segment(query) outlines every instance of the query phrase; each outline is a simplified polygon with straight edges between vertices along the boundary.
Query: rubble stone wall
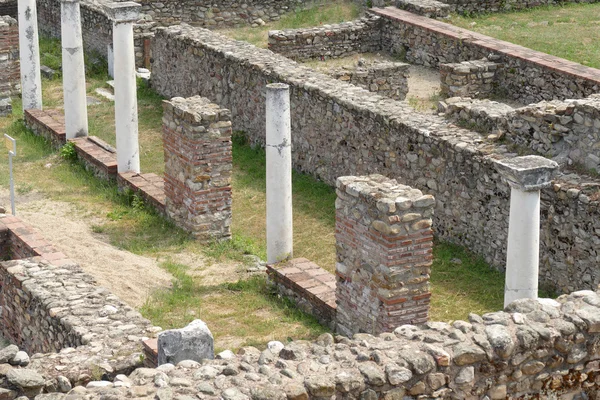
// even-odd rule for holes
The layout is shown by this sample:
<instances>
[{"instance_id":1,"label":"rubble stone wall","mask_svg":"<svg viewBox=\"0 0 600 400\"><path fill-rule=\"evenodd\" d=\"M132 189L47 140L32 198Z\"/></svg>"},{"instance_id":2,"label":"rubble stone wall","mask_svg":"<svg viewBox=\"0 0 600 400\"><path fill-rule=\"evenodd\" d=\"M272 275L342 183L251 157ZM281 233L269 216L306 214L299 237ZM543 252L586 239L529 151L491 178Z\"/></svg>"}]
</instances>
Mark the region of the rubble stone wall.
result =
<instances>
[{"instance_id":1,"label":"rubble stone wall","mask_svg":"<svg viewBox=\"0 0 600 400\"><path fill-rule=\"evenodd\" d=\"M503 65L484 59L483 60L465 61L461 63L439 64L441 87L441 94L446 97L457 97L487 98L499 91L499 83L503 70Z\"/></svg>"},{"instance_id":2,"label":"rubble stone wall","mask_svg":"<svg viewBox=\"0 0 600 400\"><path fill-rule=\"evenodd\" d=\"M337 304L336 331L348 336L360 332L376 334L392 331L400 325L426 323L429 317L430 290L429 279L431 270L433 239L432 222L435 200L432 195L425 195L419 190L380 175L357 177L348 176L338 178L336 184L336 246L337 254L336 273L337 279L336 300Z\"/></svg>"},{"instance_id":3,"label":"rubble stone wall","mask_svg":"<svg viewBox=\"0 0 600 400\"><path fill-rule=\"evenodd\" d=\"M0 100L20 94L20 69L19 54L18 31L17 21L9 16L0 16Z\"/></svg>"},{"instance_id":4,"label":"rubble stone wall","mask_svg":"<svg viewBox=\"0 0 600 400\"><path fill-rule=\"evenodd\" d=\"M368 16L357 20L320 27L269 31L268 45L270 50L295 60L326 59L347 57L359 53L377 52L381 48L380 37L380 18L372 16Z\"/></svg>"},{"instance_id":5,"label":"rubble stone wall","mask_svg":"<svg viewBox=\"0 0 600 400\"><path fill-rule=\"evenodd\" d=\"M299 341L287 343L281 350L273 348L261 351L253 347L245 347L227 359L206 360L201 363L186 360L176 366L164 365L156 369L141 368L112 384L104 383L103 387L79 390L78 395L91 400L113 398L220 398L228 400L266 399L270 400L343 398L354 399L401 399L422 398L453 399L560 398L564 399L595 398L599 388L600 298L594 291L585 291L563 296L556 300L521 300L513 303L504 311L479 315L471 314L468 321L456 321L452 323L430 322L421 326L403 325L393 332L379 335L358 334L351 338L323 334L315 342ZM51 397L57 400L67 399L66 394Z\"/></svg>"},{"instance_id":6,"label":"rubble stone wall","mask_svg":"<svg viewBox=\"0 0 600 400\"><path fill-rule=\"evenodd\" d=\"M223 240L231 238L231 208L232 204L231 183L232 161L232 127L230 111L221 107L202 97L197 96L186 99L173 97L170 101L164 101L163 126L163 135L165 162L164 189L166 196L166 210L168 217L201 241Z\"/></svg>"},{"instance_id":7,"label":"rubble stone wall","mask_svg":"<svg viewBox=\"0 0 600 400\"><path fill-rule=\"evenodd\" d=\"M9 16L15 19L17 19L18 15L17 0L0 0L0 16Z\"/></svg>"},{"instance_id":8,"label":"rubble stone wall","mask_svg":"<svg viewBox=\"0 0 600 400\"><path fill-rule=\"evenodd\" d=\"M409 64L396 62L379 62L373 63L365 62L364 64L352 69L348 68L332 69L327 72L330 75L335 78L366 89L384 96L399 100L404 100L408 92Z\"/></svg>"},{"instance_id":9,"label":"rubble stone wall","mask_svg":"<svg viewBox=\"0 0 600 400\"><path fill-rule=\"evenodd\" d=\"M265 146L265 84L278 81L290 84L291 96L293 164L296 169L310 174L332 185L339 176L379 173L436 196L434 229L440 239L461 243L485 258L488 263L502 270L505 263L510 189L501 179L494 166L494 159L514 156L505 145L497 144L475 132L459 128L437 115L421 115L406 105L323 75L267 50L261 50L249 44L233 41L207 30L181 26L159 29L154 44L153 86L164 97L201 95L232 111L233 130L244 131L252 143ZM598 246L600 242L599 180L577 175L563 175L556 179L552 188L542 191L541 262L541 282L567 293L582 288L594 288L600 281Z\"/></svg>"},{"instance_id":10,"label":"rubble stone wall","mask_svg":"<svg viewBox=\"0 0 600 400\"><path fill-rule=\"evenodd\" d=\"M387 8L372 10L383 19L381 36L383 50L392 54L404 56L409 62L437 68L442 63L457 63L484 58L493 55L496 62L504 65L504 73L499 85L508 97L516 100L523 104L538 102L543 100L583 98L600 91L600 71L583 65L493 38L436 20L420 16L398 9Z\"/></svg>"},{"instance_id":11,"label":"rubble stone wall","mask_svg":"<svg viewBox=\"0 0 600 400\"><path fill-rule=\"evenodd\" d=\"M217 2L206 0L198 0L194 1L166 0L161 1L141 0L142 12L150 16L162 25L166 26L185 22L197 26L212 28L246 25L259 26L267 22L279 20L282 15L292 12L300 8L306 8L326 3L324 0L224 0Z\"/></svg>"}]
</instances>

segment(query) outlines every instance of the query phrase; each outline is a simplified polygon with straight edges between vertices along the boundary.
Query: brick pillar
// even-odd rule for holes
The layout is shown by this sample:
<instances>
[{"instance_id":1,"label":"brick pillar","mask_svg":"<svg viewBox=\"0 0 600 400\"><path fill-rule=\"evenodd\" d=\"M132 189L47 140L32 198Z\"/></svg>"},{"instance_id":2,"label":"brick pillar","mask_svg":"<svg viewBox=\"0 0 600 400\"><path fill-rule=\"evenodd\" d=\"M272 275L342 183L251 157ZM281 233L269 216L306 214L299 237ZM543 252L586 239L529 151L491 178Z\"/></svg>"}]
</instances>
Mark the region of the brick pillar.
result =
<instances>
[{"instance_id":1,"label":"brick pillar","mask_svg":"<svg viewBox=\"0 0 600 400\"><path fill-rule=\"evenodd\" d=\"M398 183L381 175L372 175L360 177L340 177L337 181L336 219L337 275L337 328L340 333L347 335L359 332L376 334L393 331L397 327L404 324L419 324L428 321L430 294L429 278L432 259L433 233L431 227L435 201L432 195L423 195L421 191Z\"/></svg>"},{"instance_id":2,"label":"brick pillar","mask_svg":"<svg viewBox=\"0 0 600 400\"><path fill-rule=\"evenodd\" d=\"M10 114L12 111L9 100L5 100L20 93L20 74L19 51L19 35L17 21L11 17L5 16L0 16L0 116Z\"/></svg>"},{"instance_id":3,"label":"brick pillar","mask_svg":"<svg viewBox=\"0 0 600 400\"><path fill-rule=\"evenodd\" d=\"M212 103L206 98L196 96L187 99L175 98L164 102L163 133L165 160L165 178L166 211L168 216L175 221L177 225L190 232L201 241L231 239L231 179L232 163L231 140L232 131L230 111Z\"/></svg>"}]
</instances>

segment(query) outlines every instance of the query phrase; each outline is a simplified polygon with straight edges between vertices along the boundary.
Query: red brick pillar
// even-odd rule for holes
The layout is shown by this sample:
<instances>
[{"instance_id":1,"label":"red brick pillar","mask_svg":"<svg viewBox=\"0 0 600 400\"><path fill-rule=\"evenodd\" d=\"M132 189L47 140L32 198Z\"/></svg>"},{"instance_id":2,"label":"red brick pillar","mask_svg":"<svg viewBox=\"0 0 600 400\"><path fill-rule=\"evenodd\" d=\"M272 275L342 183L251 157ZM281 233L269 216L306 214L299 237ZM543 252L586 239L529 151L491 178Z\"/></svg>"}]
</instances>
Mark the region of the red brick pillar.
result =
<instances>
[{"instance_id":1,"label":"red brick pillar","mask_svg":"<svg viewBox=\"0 0 600 400\"><path fill-rule=\"evenodd\" d=\"M231 181L232 161L231 138L232 132L230 111L212 103L206 98L196 96L187 99L175 98L164 102L163 133L165 160L165 175L166 213L179 226L189 231L198 239L202 241L231 239Z\"/></svg>"},{"instance_id":2,"label":"red brick pillar","mask_svg":"<svg viewBox=\"0 0 600 400\"><path fill-rule=\"evenodd\" d=\"M0 116L8 114L12 112L8 98L20 94L20 73L19 50L19 35L17 21L9 16L0 16Z\"/></svg>"},{"instance_id":3,"label":"red brick pillar","mask_svg":"<svg viewBox=\"0 0 600 400\"><path fill-rule=\"evenodd\" d=\"M431 227L435 200L432 195L423 195L421 191L398 183L381 175L372 175L361 177L340 177L337 181L336 219L337 273L337 331L346 335L362 332L375 334L392 331L402 324L419 324L428 321L430 294L429 278L432 259L432 245L433 235Z\"/></svg>"}]
</instances>

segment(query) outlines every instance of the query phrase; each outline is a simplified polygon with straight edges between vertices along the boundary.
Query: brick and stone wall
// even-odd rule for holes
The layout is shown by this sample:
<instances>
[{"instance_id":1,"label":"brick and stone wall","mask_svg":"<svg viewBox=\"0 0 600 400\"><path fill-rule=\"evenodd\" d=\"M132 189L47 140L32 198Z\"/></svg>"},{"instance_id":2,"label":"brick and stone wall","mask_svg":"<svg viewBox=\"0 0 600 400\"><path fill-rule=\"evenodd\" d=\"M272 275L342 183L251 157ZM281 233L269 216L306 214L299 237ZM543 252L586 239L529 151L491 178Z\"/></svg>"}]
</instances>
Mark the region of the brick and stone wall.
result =
<instances>
[{"instance_id":1,"label":"brick and stone wall","mask_svg":"<svg viewBox=\"0 0 600 400\"><path fill-rule=\"evenodd\" d=\"M376 334L393 331L396 327L406 324L422 324L428 320L430 292L429 281L433 243L432 218L435 201L434 197L380 175L360 177L341 177L336 180L336 238L337 260L336 266L337 284L336 294L337 308L337 331L349 336L359 332Z\"/></svg>"},{"instance_id":2,"label":"brick and stone wall","mask_svg":"<svg viewBox=\"0 0 600 400\"><path fill-rule=\"evenodd\" d=\"M231 112L199 96L187 98L175 98L164 102L163 133L165 160L165 187L167 215L183 228L193 234L196 238L205 241L230 239L231 209L232 135Z\"/></svg>"},{"instance_id":3,"label":"brick and stone wall","mask_svg":"<svg viewBox=\"0 0 600 400\"><path fill-rule=\"evenodd\" d=\"M0 0L0 16L9 16L15 19L17 19L18 15L17 0Z\"/></svg>"},{"instance_id":4,"label":"brick and stone wall","mask_svg":"<svg viewBox=\"0 0 600 400\"><path fill-rule=\"evenodd\" d=\"M596 69L507 42L499 40L436 20L420 16L393 8L371 10L382 18L382 50L397 55L403 55L411 63L434 67L444 63L457 63L485 58L492 55L497 63L504 65L504 73L498 84L507 96L524 104L553 99L583 98L600 91L600 71Z\"/></svg>"},{"instance_id":5,"label":"brick and stone wall","mask_svg":"<svg viewBox=\"0 0 600 400\"><path fill-rule=\"evenodd\" d=\"M61 110L53 109L41 110L32 109L24 111L24 120L26 127L32 131L37 135L46 139L53 147L57 149L63 146L66 142L66 135L64 117L64 112Z\"/></svg>"},{"instance_id":6,"label":"brick and stone wall","mask_svg":"<svg viewBox=\"0 0 600 400\"><path fill-rule=\"evenodd\" d=\"M434 398L446 400L455 399L492 399L559 398L566 399L595 398L598 391L600 324L600 296L594 291L582 291L551 300L522 300L512 303L506 310L482 315L471 314L468 321L430 322L421 326L405 325L382 335L357 334L352 338L322 334L315 342L291 341L280 350L259 350L253 347L243 347L237 354L225 359L205 360L201 363L189 361L173 366L136 370L127 378L121 377L112 384L108 381L99 388L78 389L77 394L89 400L138 397L163 398L201 397L231 399L322 399L326 398L373 399ZM58 400L67 399L66 394L52 396Z\"/></svg>"},{"instance_id":7,"label":"brick and stone wall","mask_svg":"<svg viewBox=\"0 0 600 400\"><path fill-rule=\"evenodd\" d=\"M161 24L166 26L185 22L197 26L213 28L245 25L258 26L263 25L267 22L279 20L282 15L292 12L300 8L306 8L326 3L324 0L222 0L218 2L206 0L191 1L169 0L159 1L141 0L142 12Z\"/></svg>"},{"instance_id":8,"label":"brick and stone wall","mask_svg":"<svg viewBox=\"0 0 600 400\"><path fill-rule=\"evenodd\" d=\"M441 94L446 97L457 97L487 98L499 91L499 84L503 70L503 65L486 59L481 60L467 61L457 63L439 64L440 77L441 83Z\"/></svg>"},{"instance_id":9,"label":"brick and stone wall","mask_svg":"<svg viewBox=\"0 0 600 400\"><path fill-rule=\"evenodd\" d=\"M269 31L268 45L270 50L295 60L342 58L358 53L377 52L380 48L380 22L378 17L368 16L358 20L342 23L313 28L307 28L288 30L281 30Z\"/></svg>"},{"instance_id":10,"label":"brick and stone wall","mask_svg":"<svg viewBox=\"0 0 600 400\"><path fill-rule=\"evenodd\" d=\"M20 71L17 21L9 16L0 16L0 116L10 114L12 110L9 98L20 94Z\"/></svg>"},{"instance_id":11,"label":"brick and stone wall","mask_svg":"<svg viewBox=\"0 0 600 400\"><path fill-rule=\"evenodd\" d=\"M364 88L375 93L398 100L404 100L408 92L409 64L397 62L371 62L359 60L358 65L354 68L347 67L327 70L327 73L335 78Z\"/></svg>"},{"instance_id":12,"label":"brick and stone wall","mask_svg":"<svg viewBox=\"0 0 600 400\"><path fill-rule=\"evenodd\" d=\"M155 42L152 86L165 97L202 95L232 111L233 129L244 131L252 143L264 145L265 119L265 85L275 81L289 83L291 88L292 154L294 167L333 185L338 176L379 173L436 196L435 232L442 239L463 244L484 257L488 263L502 269L505 263L510 189L500 178L494 166L493 159L513 156L505 144L498 144L475 132L459 128L437 115L421 115L406 105L320 74L269 51L258 49L249 44L233 41L211 31L183 26L159 29ZM557 177L552 188L542 190L541 282L564 292L593 287L599 283L597 244L600 240L599 179L571 174Z\"/></svg>"}]
</instances>

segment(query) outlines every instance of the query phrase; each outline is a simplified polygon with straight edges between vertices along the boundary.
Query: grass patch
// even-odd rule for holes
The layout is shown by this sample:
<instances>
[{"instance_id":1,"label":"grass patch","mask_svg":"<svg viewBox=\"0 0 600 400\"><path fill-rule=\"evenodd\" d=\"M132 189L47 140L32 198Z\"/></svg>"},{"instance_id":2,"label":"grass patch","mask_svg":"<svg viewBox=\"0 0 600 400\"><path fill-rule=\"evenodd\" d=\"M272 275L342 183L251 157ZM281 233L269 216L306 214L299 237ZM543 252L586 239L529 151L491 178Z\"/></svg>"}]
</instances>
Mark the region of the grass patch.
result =
<instances>
[{"instance_id":1,"label":"grass patch","mask_svg":"<svg viewBox=\"0 0 600 400\"><path fill-rule=\"evenodd\" d=\"M268 42L268 30L296 29L345 22L358 18L360 14L360 7L352 2L334 1L327 4L306 9L297 9L295 12L282 16L280 20L268 23L263 26L257 27L248 27L224 29L218 31L219 32L234 39L246 41L258 47L267 48Z\"/></svg>"},{"instance_id":2,"label":"grass patch","mask_svg":"<svg viewBox=\"0 0 600 400\"><path fill-rule=\"evenodd\" d=\"M596 68L600 68L600 48L597 44L596 38L600 36L600 4L567 4L560 6L548 6L520 11L482 15L473 17L453 16L451 22L455 25L500 39Z\"/></svg>"}]
</instances>

